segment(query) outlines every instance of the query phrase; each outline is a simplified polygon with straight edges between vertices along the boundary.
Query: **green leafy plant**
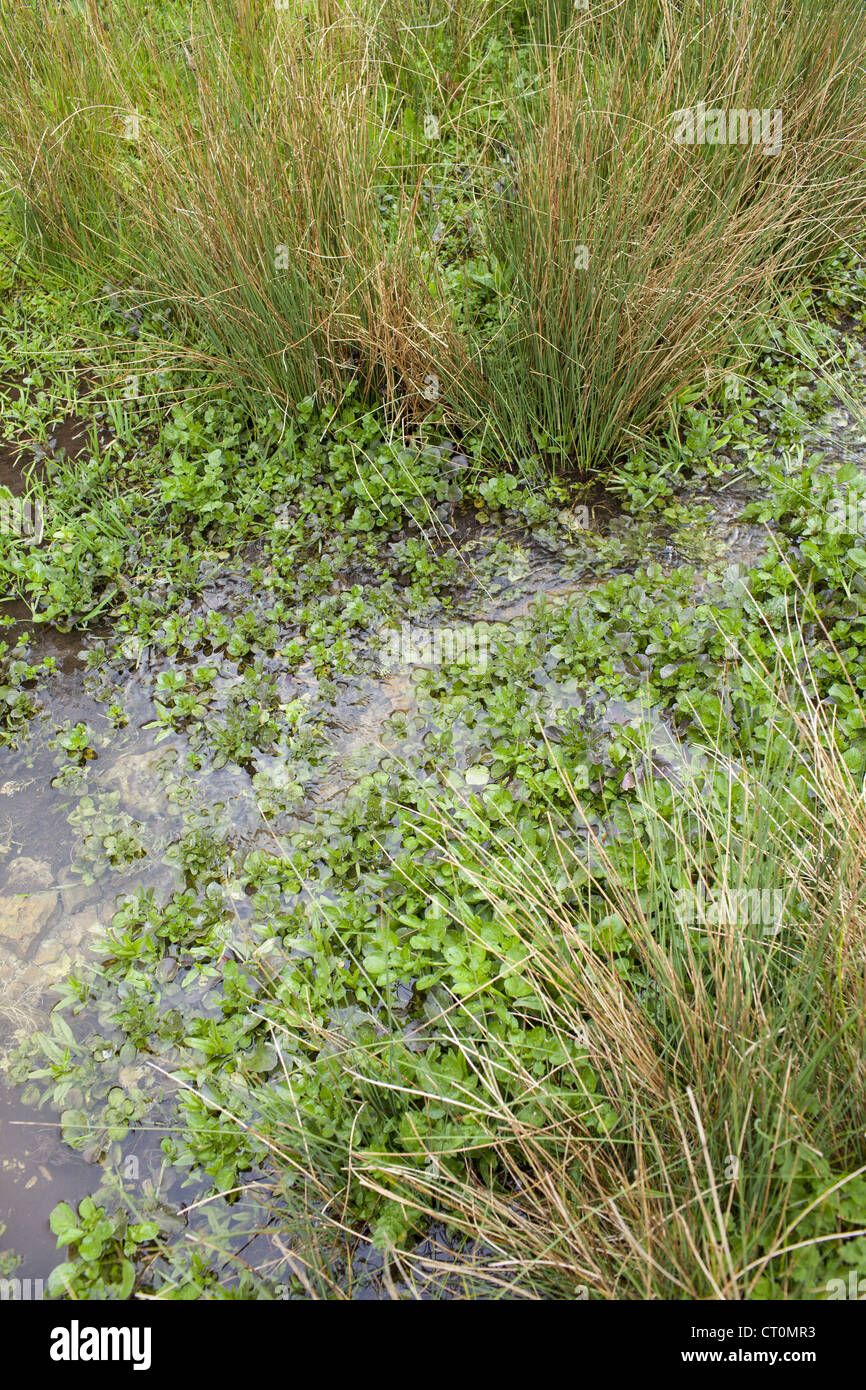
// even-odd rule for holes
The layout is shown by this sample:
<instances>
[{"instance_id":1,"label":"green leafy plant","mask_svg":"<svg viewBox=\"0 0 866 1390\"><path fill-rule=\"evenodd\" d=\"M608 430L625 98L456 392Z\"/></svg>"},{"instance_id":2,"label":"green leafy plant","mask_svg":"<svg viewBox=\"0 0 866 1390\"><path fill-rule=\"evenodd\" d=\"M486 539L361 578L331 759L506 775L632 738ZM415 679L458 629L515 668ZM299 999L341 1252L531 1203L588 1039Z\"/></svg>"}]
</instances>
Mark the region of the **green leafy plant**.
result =
<instances>
[{"instance_id":1,"label":"green leafy plant","mask_svg":"<svg viewBox=\"0 0 866 1390\"><path fill-rule=\"evenodd\" d=\"M84 1197L75 1212L66 1202L59 1203L51 1213L50 1226L57 1239L57 1248L68 1247L68 1259L52 1271L48 1284L49 1294L53 1297L60 1296L114 1300L129 1299L135 1284L135 1259L159 1234L159 1225L154 1222L129 1223L123 1215L107 1216L105 1206L97 1206L92 1198Z\"/></svg>"}]
</instances>

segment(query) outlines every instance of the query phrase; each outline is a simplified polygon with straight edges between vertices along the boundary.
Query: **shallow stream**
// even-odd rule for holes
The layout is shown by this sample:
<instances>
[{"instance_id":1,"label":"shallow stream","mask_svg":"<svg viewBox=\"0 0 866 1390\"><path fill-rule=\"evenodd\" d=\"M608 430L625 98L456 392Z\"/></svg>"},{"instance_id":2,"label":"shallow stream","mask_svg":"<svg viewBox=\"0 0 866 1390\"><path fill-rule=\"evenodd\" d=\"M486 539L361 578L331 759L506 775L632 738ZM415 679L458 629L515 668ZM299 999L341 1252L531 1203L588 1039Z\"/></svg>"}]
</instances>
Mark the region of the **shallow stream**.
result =
<instances>
[{"instance_id":1,"label":"shallow stream","mask_svg":"<svg viewBox=\"0 0 866 1390\"><path fill-rule=\"evenodd\" d=\"M243 765L218 759L177 731L159 738L157 680L172 663L130 638L109 662L91 662L88 655L109 645L110 631L97 625L85 635L25 623L20 628L31 632L29 661L53 657L57 669L33 692L38 708L17 748L0 748L0 1047L11 1050L44 1026L61 980L101 961L99 941L121 905L135 889L149 889L160 902L191 883L189 867L172 853L195 824L217 837L237 865L252 849L279 846L280 837L339 803L353 783L425 733L412 725L417 672L436 658L436 631L426 633L429 646L385 669L370 661L368 675L341 680L323 694L310 667L286 673L277 653L263 654L263 667L285 705L300 699L316 714L316 741L300 799L262 815L262 782L280 788L280 754L259 753ZM2 1244L24 1256L20 1274L45 1279L58 1258L47 1215L60 1199L74 1203L99 1185L103 1143L77 1151L64 1142L58 1113L25 1105L20 1087L0 1087L0 1225L5 1224ZM598 580L589 560L552 553L529 534L468 521L453 534L467 576L452 609L454 623L504 631L525 623L535 603L580 606L582 594ZM621 544L621 570L655 561L668 571L684 564L694 565L696 599L712 574L755 566L771 541L765 527L741 521L743 506L761 493L761 481L743 468L682 496L691 505L706 504L703 525L684 537L663 526L645 527L604 498L591 511L589 527ZM132 1127L122 1146L129 1179L157 1182L165 1205L180 1213L178 1230L198 1192L165 1166L157 1142L171 1127L172 1070L178 1049L168 1047L117 1066L116 1086L153 1099L147 1126ZM823 449L829 467L848 461L866 467L866 441L850 413L837 403L807 441L809 449ZM171 956L161 962L158 983L164 1002L181 1013L219 1011L220 981L191 989ZM216 575L194 602L199 610L219 612L230 622L256 598L245 572ZM226 953L245 938L250 905L242 892L229 889L234 927L224 943ZM58 745L57 736L81 724L93 733L92 746L80 754ZM615 703L595 710L600 729L629 720L633 711ZM243 1255L253 1266L268 1259L266 1242L251 1243ZM675 756L674 740L659 720L658 748ZM120 702L128 720L120 726L106 712L111 701ZM499 545L495 575L485 571L485 557ZM17 486L16 467L5 460L3 480Z\"/></svg>"}]
</instances>

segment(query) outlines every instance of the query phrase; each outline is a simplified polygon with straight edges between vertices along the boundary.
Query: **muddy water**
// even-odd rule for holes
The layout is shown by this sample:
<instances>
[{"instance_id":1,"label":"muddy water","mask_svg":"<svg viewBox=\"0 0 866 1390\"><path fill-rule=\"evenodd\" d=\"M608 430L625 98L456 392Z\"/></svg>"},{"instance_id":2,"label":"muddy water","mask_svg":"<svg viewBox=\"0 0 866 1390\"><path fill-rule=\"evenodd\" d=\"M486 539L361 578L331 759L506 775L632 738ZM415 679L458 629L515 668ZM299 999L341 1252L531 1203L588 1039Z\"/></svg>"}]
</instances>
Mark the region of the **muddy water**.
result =
<instances>
[{"instance_id":1,"label":"muddy water","mask_svg":"<svg viewBox=\"0 0 866 1390\"><path fill-rule=\"evenodd\" d=\"M106 635L92 630L86 638L38 627L32 630L31 660L55 657L57 672L39 687L40 707L18 749L0 748L0 1049L10 1049L44 1026L61 979L100 963L99 941L121 904L136 889L150 889L161 903L185 883L173 853L193 814L221 836L238 863L250 849L274 846L276 836L339 804L355 781L400 746L399 718L415 711L414 682L420 661L337 683L337 694L320 708L326 750L305 787L302 804L264 819L250 770L230 764L218 768L180 733L156 742L154 688L162 663L150 652L130 648L127 663L111 671L114 690L130 720L119 730L108 721L103 676L88 671L86 656ZM100 1146L81 1152L64 1144L56 1114L27 1108L18 1089L0 1088L0 1225L7 1225L0 1244L23 1255L25 1276L43 1279L58 1260L46 1218L58 1200L77 1201L100 1184ZM596 581L590 554L560 555L533 537L488 526L460 538L467 579L454 607L455 620L504 628L526 622L536 602L576 604ZM683 500L707 504L707 522L684 542L659 527L635 549L635 520L603 505L593 514L591 528L622 542L623 570L654 560L666 569L692 563L697 594L720 565L747 569L758 561L770 542L765 528L741 522L742 507L761 491L755 478L734 472L703 492L683 494ZM123 1150L160 1183L164 1202L176 1210L195 1201L195 1190L181 1190L157 1153L161 1122L170 1130L172 1084L149 1064L172 1068L171 1051L127 1067L119 1082L150 1089L156 1102L146 1129L132 1131ZM829 468L851 460L866 466L866 441L850 414L837 405L809 440L809 448L825 448ZM100 816L126 825L140 849L133 861L112 863L99 848ZM250 595L242 575L215 579L199 602L225 612ZM94 753L78 766L56 742L57 729L81 723L96 733ZM683 754L662 720L656 723L653 753L674 770ZM303 667L286 683L286 693L316 703L319 682ZM510 546L510 561L489 577L483 560L493 541ZM167 962L165 991L176 990L178 1007L202 1009L202 996L182 995L182 978L174 980ZM600 728L627 721L638 711L612 704L596 713ZM280 759L257 754L256 772L279 777ZM243 900L234 904L237 940L244 936L247 912Z\"/></svg>"}]
</instances>

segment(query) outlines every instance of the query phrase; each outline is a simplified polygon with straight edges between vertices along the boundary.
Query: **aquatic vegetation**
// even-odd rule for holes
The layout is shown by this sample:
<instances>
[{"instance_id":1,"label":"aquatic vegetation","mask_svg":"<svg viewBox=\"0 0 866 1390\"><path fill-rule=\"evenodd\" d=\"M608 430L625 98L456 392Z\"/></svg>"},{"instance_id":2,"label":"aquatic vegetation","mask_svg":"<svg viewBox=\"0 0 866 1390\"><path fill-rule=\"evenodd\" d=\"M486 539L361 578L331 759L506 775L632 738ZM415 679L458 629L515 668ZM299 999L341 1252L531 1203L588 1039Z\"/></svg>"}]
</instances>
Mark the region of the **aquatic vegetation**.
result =
<instances>
[{"instance_id":1,"label":"aquatic vegetation","mask_svg":"<svg viewBox=\"0 0 866 1390\"><path fill-rule=\"evenodd\" d=\"M759 114L793 79L815 99L783 111L797 155L648 143L655 121L711 78L736 101L737 23L705 46L674 42L705 7L631 3L608 15L462 0L419 28L412 5L339 6L330 27L287 8L258 17L202 4L192 63L169 2L119 6L110 31L95 33L91 10L34 7L21 32L46 20L27 72L8 32L0 65L19 98L14 196L2 223L0 350L4 486L42 510L41 537L0 529L0 914L4 1095L56 1123L44 1153L33 1136L15 1187L27 1220L3 1237L50 1264L49 1297L79 1299L431 1297L821 1299L864 1257L862 779L866 770L865 275L857 249L834 249L862 219L860 91L845 77L863 20L846 6L764 7L761 42L745 46ZM118 106L67 121L73 84ZM278 59L294 54L308 69L289 101ZM36 152L48 107L62 159ZM619 114L607 133L589 118L603 96ZM315 151L275 181L273 156ZM50 1207L58 1251L35 1253ZM593 299L595 263L621 260Z\"/></svg>"}]
</instances>

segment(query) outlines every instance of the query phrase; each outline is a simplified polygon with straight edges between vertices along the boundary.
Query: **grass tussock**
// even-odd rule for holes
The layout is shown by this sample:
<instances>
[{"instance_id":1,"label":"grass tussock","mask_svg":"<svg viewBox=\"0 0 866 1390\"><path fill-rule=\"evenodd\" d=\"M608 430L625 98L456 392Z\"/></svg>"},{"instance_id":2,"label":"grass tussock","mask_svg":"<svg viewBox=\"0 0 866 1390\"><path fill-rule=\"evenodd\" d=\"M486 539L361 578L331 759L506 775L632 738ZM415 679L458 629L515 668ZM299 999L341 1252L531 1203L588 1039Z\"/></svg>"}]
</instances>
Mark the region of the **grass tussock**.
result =
<instances>
[{"instance_id":1,"label":"grass tussock","mask_svg":"<svg viewBox=\"0 0 866 1390\"><path fill-rule=\"evenodd\" d=\"M739 0L721 19L707 0L634 0L612 7L534 9L469 0L432 7L347 2L258 7L205 0L190 9L130 2L76 7L39 1L16 6L0 41L2 168L31 248L112 274L123 287L166 302L193 330L193 358L284 407L308 395L339 397L352 380L366 396L415 417L436 409L463 426L483 416L502 448L595 467L658 420L672 394L702 375L711 379L771 288L808 268L863 223L866 96L860 70L866 23L860 4ZM779 148L759 143L678 144L674 113L703 102L708 109L780 112Z\"/></svg>"},{"instance_id":2,"label":"grass tussock","mask_svg":"<svg viewBox=\"0 0 866 1390\"><path fill-rule=\"evenodd\" d=\"M498 419L508 422L508 437L515 443L528 421L538 443L576 454L585 465L614 451L625 435L657 421L674 386L716 376L735 332L766 297L769 287L806 272L827 249L830 228L844 239L853 234L864 216L857 176L866 115L855 47L836 30L845 7L735 5L722 25L713 6L614 6L599 19L580 14L563 41L540 51L536 99L514 102L515 196L511 205L487 206L488 225L509 286L508 313L489 373ZM698 100L724 117L704 133L737 143L699 143ZM695 144L679 142L689 131L673 113L693 111ZM758 111L771 139L751 144Z\"/></svg>"},{"instance_id":3,"label":"grass tussock","mask_svg":"<svg viewBox=\"0 0 866 1390\"><path fill-rule=\"evenodd\" d=\"M507 1046L479 994L451 1000L436 1023L461 1059L447 1086L404 1081L391 1043L347 1047L297 1008L286 1009L284 1038L293 1047L305 1031L315 1052L332 1054L333 1081L364 1110L410 1096L415 1118L404 1155L355 1148L341 1157L316 1137L316 1124L283 1108L267 1131L276 1146L331 1172L336 1191L317 1216L320 1238L350 1239L341 1185L352 1181L402 1214L410 1229L432 1219L465 1236L464 1255L447 1257L449 1288L456 1296L747 1300L827 1297L831 1279L845 1279L866 1245L866 1070L863 1063L866 1010L866 803L842 756L831 716L815 697L804 647L794 659L780 650L778 670L763 672L772 730L763 764L749 771L718 742L684 752L676 773L660 775L638 757L634 824L612 837L593 827L565 765L559 769L575 810L570 824L554 823L560 871L480 818L476 828L431 816L423 835L432 854L476 891L480 912L509 927L510 947L501 955L502 981L518 972L525 986L508 1010L558 1037L569 1063L541 1069L531 1045ZM404 1289L442 1275L434 1257L409 1252L391 1247L392 1278ZM424 1116L444 1113L453 1116L449 1142L425 1141Z\"/></svg>"}]
</instances>

